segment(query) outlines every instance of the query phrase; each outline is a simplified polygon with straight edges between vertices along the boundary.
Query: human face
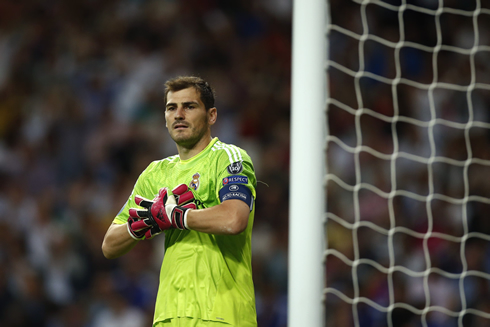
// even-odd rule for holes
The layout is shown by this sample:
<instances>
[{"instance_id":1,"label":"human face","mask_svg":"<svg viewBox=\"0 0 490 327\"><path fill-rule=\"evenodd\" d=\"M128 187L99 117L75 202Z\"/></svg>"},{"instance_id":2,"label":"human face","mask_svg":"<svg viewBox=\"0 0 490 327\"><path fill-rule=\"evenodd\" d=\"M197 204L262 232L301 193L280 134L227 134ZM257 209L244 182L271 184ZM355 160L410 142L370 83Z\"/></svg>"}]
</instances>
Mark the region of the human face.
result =
<instances>
[{"instance_id":1,"label":"human face","mask_svg":"<svg viewBox=\"0 0 490 327\"><path fill-rule=\"evenodd\" d=\"M211 108L207 111L204 104L201 99L198 90L193 87L189 87L175 92L169 91L167 95L167 99L165 115L166 123L167 128L171 137L176 143L180 147L187 149L191 149L203 142L210 140L210 126L216 121L216 108Z\"/></svg>"}]
</instances>

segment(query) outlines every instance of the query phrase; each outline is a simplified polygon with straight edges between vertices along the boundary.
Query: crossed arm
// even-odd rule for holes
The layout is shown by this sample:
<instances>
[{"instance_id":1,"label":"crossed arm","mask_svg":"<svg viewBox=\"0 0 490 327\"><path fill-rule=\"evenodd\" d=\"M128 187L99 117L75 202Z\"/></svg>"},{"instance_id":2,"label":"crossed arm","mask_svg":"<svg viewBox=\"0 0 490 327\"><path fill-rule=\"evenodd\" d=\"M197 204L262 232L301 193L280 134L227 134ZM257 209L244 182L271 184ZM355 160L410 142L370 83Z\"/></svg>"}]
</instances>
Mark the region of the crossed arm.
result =
<instances>
[{"instance_id":1,"label":"crossed arm","mask_svg":"<svg viewBox=\"0 0 490 327\"><path fill-rule=\"evenodd\" d=\"M241 200L229 199L214 207L196 210L189 210L187 218L187 224L190 229L205 233L221 235L237 235L244 231L247 227L250 210L247 204ZM138 241L131 237L126 224L117 224L113 223L106 232L102 245L102 251L105 257L109 259L113 259L123 255L130 251L136 245Z\"/></svg>"}]
</instances>

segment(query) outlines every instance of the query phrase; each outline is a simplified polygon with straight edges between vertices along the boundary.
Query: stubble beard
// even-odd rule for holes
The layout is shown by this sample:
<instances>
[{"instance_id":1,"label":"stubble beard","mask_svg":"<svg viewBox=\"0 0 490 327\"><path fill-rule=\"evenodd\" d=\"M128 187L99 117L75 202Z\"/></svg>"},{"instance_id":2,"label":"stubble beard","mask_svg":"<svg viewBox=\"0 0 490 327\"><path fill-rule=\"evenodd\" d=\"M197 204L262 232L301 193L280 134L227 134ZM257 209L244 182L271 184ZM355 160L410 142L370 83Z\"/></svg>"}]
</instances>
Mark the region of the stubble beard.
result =
<instances>
[{"instance_id":1,"label":"stubble beard","mask_svg":"<svg viewBox=\"0 0 490 327\"><path fill-rule=\"evenodd\" d=\"M171 137L176 144L180 147L188 149L190 149L194 148L199 141L203 138L206 133L206 128L203 128L199 130L196 130L192 127L188 127L184 132L183 130L184 133L179 132L172 134L171 133Z\"/></svg>"}]
</instances>

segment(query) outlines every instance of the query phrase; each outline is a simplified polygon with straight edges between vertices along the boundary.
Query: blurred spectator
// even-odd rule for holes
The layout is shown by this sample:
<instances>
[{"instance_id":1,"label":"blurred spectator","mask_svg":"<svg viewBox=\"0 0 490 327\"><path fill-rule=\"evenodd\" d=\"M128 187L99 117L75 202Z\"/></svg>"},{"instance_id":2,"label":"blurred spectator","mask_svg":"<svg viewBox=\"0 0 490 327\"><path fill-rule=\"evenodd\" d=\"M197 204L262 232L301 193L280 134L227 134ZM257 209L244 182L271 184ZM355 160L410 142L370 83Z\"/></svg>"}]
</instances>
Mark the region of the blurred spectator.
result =
<instances>
[{"instance_id":1,"label":"blurred spectator","mask_svg":"<svg viewBox=\"0 0 490 327\"><path fill-rule=\"evenodd\" d=\"M262 203L257 203L255 227L259 229L280 223L264 237L275 240L270 254L256 256L254 274L258 285L269 285L255 290L261 300L263 326L285 326L286 314L287 207L284 203L288 185L289 107L291 1L227 1L113 0L100 3L88 0L60 1L0 1L0 195L0 225L4 231L0 244L0 325L10 327L31 325L52 327L151 326L153 308L163 244L158 242L141 243L131 253L145 251L147 262L134 267L127 258L110 261L103 258L100 248L104 232L125 201L140 171L152 161L176 153L176 148L164 129L163 81L180 74L193 74L201 76L221 90L216 104L220 109L220 122L216 130L221 140L248 148L255 163ZM265 154L273 151L277 164L272 166ZM278 216L269 207L285 207ZM122 282L113 286L114 278Z\"/></svg>"}]
</instances>

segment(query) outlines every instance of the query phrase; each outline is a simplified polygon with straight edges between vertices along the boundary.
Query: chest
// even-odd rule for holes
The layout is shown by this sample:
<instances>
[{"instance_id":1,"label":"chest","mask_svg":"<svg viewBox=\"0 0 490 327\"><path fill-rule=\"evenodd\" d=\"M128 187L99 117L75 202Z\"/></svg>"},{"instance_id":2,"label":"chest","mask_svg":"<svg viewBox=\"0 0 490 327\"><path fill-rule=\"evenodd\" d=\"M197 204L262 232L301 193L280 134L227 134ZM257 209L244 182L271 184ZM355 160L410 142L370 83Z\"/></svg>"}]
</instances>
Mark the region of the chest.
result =
<instances>
[{"instance_id":1,"label":"chest","mask_svg":"<svg viewBox=\"0 0 490 327\"><path fill-rule=\"evenodd\" d=\"M208 207L216 205L218 200L217 180L216 179L216 167L212 167L212 165L205 165L185 167L176 165L167 167L158 177L152 180L152 188L156 194L160 188L165 186L172 189L178 185L183 184L187 185L192 191L197 200L203 205L198 207Z\"/></svg>"}]
</instances>

